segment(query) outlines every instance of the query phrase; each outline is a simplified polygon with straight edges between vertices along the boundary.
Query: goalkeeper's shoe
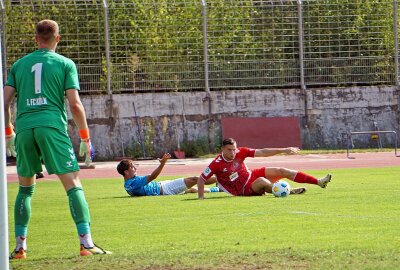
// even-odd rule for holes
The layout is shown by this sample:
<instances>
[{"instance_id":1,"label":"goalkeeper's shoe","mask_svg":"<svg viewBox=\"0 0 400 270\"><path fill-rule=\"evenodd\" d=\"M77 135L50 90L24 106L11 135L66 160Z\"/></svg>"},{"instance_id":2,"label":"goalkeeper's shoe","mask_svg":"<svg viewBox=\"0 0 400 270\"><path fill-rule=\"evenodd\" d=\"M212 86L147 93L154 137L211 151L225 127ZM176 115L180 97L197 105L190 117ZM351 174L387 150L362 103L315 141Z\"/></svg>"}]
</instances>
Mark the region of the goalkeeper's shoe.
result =
<instances>
[{"instance_id":1,"label":"goalkeeper's shoe","mask_svg":"<svg viewBox=\"0 0 400 270\"><path fill-rule=\"evenodd\" d=\"M303 194L308 190L304 187L299 187L301 188L294 188L290 190L290 194L293 195L293 194L297 195L299 194Z\"/></svg>"},{"instance_id":2,"label":"goalkeeper's shoe","mask_svg":"<svg viewBox=\"0 0 400 270\"><path fill-rule=\"evenodd\" d=\"M15 259L26 259L27 257L25 250L21 247L18 251L16 250L13 251L9 256L9 258L10 260Z\"/></svg>"},{"instance_id":3,"label":"goalkeeper's shoe","mask_svg":"<svg viewBox=\"0 0 400 270\"><path fill-rule=\"evenodd\" d=\"M89 248L83 246L85 245L81 244L80 249L80 255L83 256L99 255L104 254L112 254L112 252L108 251L105 250L95 245L93 247L89 247Z\"/></svg>"},{"instance_id":4,"label":"goalkeeper's shoe","mask_svg":"<svg viewBox=\"0 0 400 270\"><path fill-rule=\"evenodd\" d=\"M318 179L318 185L323 188L326 188L327 184L331 181L332 176L331 174L327 174L325 177Z\"/></svg>"}]
</instances>

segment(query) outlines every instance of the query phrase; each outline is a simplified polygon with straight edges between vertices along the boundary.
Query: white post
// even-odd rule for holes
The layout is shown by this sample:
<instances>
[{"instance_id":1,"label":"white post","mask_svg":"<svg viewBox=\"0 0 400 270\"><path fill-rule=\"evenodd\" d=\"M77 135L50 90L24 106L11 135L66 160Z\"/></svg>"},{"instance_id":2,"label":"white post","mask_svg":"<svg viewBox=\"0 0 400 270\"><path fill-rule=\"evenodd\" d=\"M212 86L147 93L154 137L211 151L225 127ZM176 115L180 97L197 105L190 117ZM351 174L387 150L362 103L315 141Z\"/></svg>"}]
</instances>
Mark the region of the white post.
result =
<instances>
[{"instance_id":1,"label":"white post","mask_svg":"<svg viewBox=\"0 0 400 270\"><path fill-rule=\"evenodd\" d=\"M8 234L8 212L7 189L6 159L5 129L4 107L3 84L3 78L2 55L2 50L0 49L0 134L0 153L1 157L0 172L1 172L0 179L0 269L9 270L9 262L8 255L9 251ZM1 49L1 34L0 36L0 47Z\"/></svg>"}]
</instances>

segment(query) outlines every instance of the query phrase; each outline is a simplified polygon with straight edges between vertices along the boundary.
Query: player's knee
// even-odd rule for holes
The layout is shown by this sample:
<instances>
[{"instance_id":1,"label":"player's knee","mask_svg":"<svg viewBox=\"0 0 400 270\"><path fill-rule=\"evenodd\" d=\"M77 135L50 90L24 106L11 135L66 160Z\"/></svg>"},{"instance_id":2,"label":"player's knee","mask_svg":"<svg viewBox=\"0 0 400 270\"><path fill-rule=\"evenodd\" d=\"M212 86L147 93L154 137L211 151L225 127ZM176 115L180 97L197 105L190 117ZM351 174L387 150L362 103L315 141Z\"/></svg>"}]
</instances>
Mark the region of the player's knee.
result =
<instances>
[{"instance_id":1,"label":"player's knee","mask_svg":"<svg viewBox=\"0 0 400 270\"><path fill-rule=\"evenodd\" d=\"M253 184L253 188L256 192L260 193L262 192L266 192L271 193L272 191L272 182L266 178L262 177L259 177Z\"/></svg>"},{"instance_id":2,"label":"player's knee","mask_svg":"<svg viewBox=\"0 0 400 270\"><path fill-rule=\"evenodd\" d=\"M263 180L264 184L264 186L268 188L271 188L272 190L272 182L268 179L264 178L264 182Z\"/></svg>"},{"instance_id":3,"label":"player's knee","mask_svg":"<svg viewBox=\"0 0 400 270\"><path fill-rule=\"evenodd\" d=\"M200 178L196 176L191 176L193 177L188 177L184 179L186 186L189 188L197 184L198 179Z\"/></svg>"},{"instance_id":4,"label":"player's knee","mask_svg":"<svg viewBox=\"0 0 400 270\"><path fill-rule=\"evenodd\" d=\"M189 177L190 181L196 183L197 183L197 182L199 178L198 176L191 176L193 177Z\"/></svg>"},{"instance_id":5,"label":"player's knee","mask_svg":"<svg viewBox=\"0 0 400 270\"><path fill-rule=\"evenodd\" d=\"M262 188L264 192L266 192L271 193L272 191L272 182L268 179L264 178L260 178L262 184Z\"/></svg>"},{"instance_id":6,"label":"player's knee","mask_svg":"<svg viewBox=\"0 0 400 270\"><path fill-rule=\"evenodd\" d=\"M216 183L216 179L214 176L210 178L206 180L205 179L205 183L206 185L215 184ZM199 179L200 179L200 177L196 177Z\"/></svg>"}]
</instances>

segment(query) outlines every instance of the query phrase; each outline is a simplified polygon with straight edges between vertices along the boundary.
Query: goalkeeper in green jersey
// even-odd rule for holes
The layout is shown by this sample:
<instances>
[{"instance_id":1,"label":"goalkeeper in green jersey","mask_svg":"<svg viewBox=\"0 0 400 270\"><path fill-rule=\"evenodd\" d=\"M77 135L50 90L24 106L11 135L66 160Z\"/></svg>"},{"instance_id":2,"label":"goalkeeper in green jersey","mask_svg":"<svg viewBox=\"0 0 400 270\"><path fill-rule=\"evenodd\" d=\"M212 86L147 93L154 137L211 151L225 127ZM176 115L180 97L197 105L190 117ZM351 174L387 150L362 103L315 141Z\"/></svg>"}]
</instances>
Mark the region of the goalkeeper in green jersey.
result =
<instances>
[{"instance_id":1,"label":"goalkeeper in green jersey","mask_svg":"<svg viewBox=\"0 0 400 270\"><path fill-rule=\"evenodd\" d=\"M80 255L110 254L94 244L91 235L89 210L78 174L79 166L67 130L67 115L65 107L65 96L68 102L73 119L79 130L81 141L79 152L81 156L85 155L85 162L88 166L93 158L94 152L90 140L89 132L84 108L79 97L79 84L76 66L73 61L55 52L57 46L60 39L58 23L51 20L42 20L36 26L35 40L38 46L37 50L16 61L11 68L4 90L5 126L7 155L16 156L17 170L20 188L16 198L14 212L16 246L9 259L26 259L28 225L31 215L31 200L35 187L35 175L42 170L41 160L45 166L49 174L56 174L61 181L67 194L72 217L75 223L80 241ZM16 95L17 112L15 122L15 132L10 120L10 106Z\"/></svg>"}]
</instances>

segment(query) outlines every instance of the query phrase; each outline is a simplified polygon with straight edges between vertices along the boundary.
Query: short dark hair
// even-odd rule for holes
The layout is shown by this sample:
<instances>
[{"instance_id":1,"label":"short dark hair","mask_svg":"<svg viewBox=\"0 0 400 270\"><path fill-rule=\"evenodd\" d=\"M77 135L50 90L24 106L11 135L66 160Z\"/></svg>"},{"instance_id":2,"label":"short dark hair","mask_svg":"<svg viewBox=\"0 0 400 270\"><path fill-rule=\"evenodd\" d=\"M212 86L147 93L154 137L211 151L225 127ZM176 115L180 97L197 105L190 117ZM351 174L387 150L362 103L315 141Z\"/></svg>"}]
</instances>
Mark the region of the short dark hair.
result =
<instances>
[{"instance_id":1,"label":"short dark hair","mask_svg":"<svg viewBox=\"0 0 400 270\"><path fill-rule=\"evenodd\" d=\"M236 142L233 138L227 138L223 140L222 145L223 146L229 145L233 145L237 143Z\"/></svg>"},{"instance_id":2,"label":"short dark hair","mask_svg":"<svg viewBox=\"0 0 400 270\"><path fill-rule=\"evenodd\" d=\"M132 161L128 159L123 159L123 161L122 159L118 165L117 164L117 169L118 173L122 175L123 176L125 176L124 172L129 169L129 168L132 164Z\"/></svg>"},{"instance_id":3,"label":"short dark hair","mask_svg":"<svg viewBox=\"0 0 400 270\"><path fill-rule=\"evenodd\" d=\"M54 38L59 34L59 28L58 23L52 20L43 20L36 24L36 34L40 39L40 40L44 42L48 42Z\"/></svg>"}]
</instances>

